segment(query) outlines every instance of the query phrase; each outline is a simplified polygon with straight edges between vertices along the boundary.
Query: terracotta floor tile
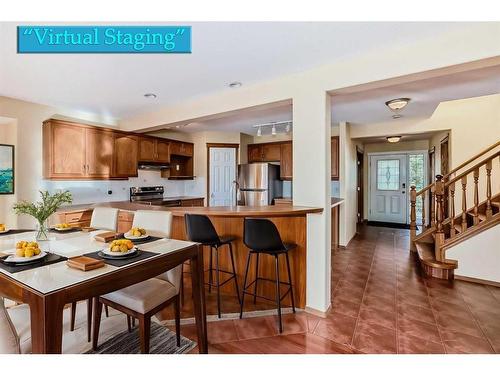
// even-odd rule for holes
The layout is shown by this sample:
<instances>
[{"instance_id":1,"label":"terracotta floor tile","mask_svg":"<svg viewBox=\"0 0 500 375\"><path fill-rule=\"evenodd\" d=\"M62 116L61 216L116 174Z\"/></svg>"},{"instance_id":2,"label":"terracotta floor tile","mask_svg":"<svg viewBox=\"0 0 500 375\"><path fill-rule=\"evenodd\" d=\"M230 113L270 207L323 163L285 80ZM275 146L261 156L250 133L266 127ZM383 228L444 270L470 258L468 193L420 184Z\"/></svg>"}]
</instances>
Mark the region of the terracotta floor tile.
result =
<instances>
[{"instance_id":1,"label":"terracotta floor tile","mask_svg":"<svg viewBox=\"0 0 500 375\"><path fill-rule=\"evenodd\" d=\"M429 309L431 308L431 304L430 304L428 296L426 295L410 293L402 293L398 292L397 297L397 301L400 303L404 303L408 304L415 305Z\"/></svg>"},{"instance_id":2,"label":"terracotta floor tile","mask_svg":"<svg viewBox=\"0 0 500 375\"><path fill-rule=\"evenodd\" d=\"M435 342L413 336L400 335L398 337L398 353L405 354L444 354L445 350L443 344L439 342Z\"/></svg>"},{"instance_id":3,"label":"terracotta floor tile","mask_svg":"<svg viewBox=\"0 0 500 375\"><path fill-rule=\"evenodd\" d=\"M447 353L492 353L493 351L490 344L486 340L482 339L462 333L456 332L443 331L441 332L443 340Z\"/></svg>"},{"instance_id":4,"label":"terracotta floor tile","mask_svg":"<svg viewBox=\"0 0 500 375\"><path fill-rule=\"evenodd\" d=\"M365 353L384 353L388 354L397 352L396 337L396 331L379 325L371 325L358 323L353 340L353 347Z\"/></svg>"},{"instance_id":5,"label":"terracotta floor tile","mask_svg":"<svg viewBox=\"0 0 500 375\"><path fill-rule=\"evenodd\" d=\"M421 321L432 324L435 324L435 319L432 310L418 306L404 303L398 304L398 314L403 318L411 319Z\"/></svg>"},{"instance_id":6,"label":"terracotta floor tile","mask_svg":"<svg viewBox=\"0 0 500 375\"><path fill-rule=\"evenodd\" d=\"M274 325L274 320L272 316L267 316L265 317L250 318L240 319L234 320L235 327L239 340L243 340L257 338L267 337L275 335L278 333L278 327Z\"/></svg>"},{"instance_id":7,"label":"terracotta floor tile","mask_svg":"<svg viewBox=\"0 0 500 375\"><path fill-rule=\"evenodd\" d=\"M356 322L356 318L355 318L335 312L330 314L327 318L321 320L313 332L314 334L342 344L346 344L349 345L352 341L352 339Z\"/></svg>"},{"instance_id":8,"label":"terracotta floor tile","mask_svg":"<svg viewBox=\"0 0 500 375\"><path fill-rule=\"evenodd\" d=\"M298 313L294 314L292 313L290 314L286 314L282 315L283 334L287 334L308 333L308 319L305 313ZM275 315L273 321L274 319L274 325L278 328L278 317L279 316Z\"/></svg>"},{"instance_id":9,"label":"terracotta floor tile","mask_svg":"<svg viewBox=\"0 0 500 375\"><path fill-rule=\"evenodd\" d=\"M361 304L359 303L355 303L348 301L340 299L334 299L332 302L332 307L331 311L357 318L360 308Z\"/></svg>"},{"instance_id":10,"label":"terracotta floor tile","mask_svg":"<svg viewBox=\"0 0 500 375\"><path fill-rule=\"evenodd\" d=\"M395 296L391 297L387 296L379 296L368 294L364 296L362 303L362 307L371 307L391 312L396 312Z\"/></svg>"},{"instance_id":11,"label":"terracotta floor tile","mask_svg":"<svg viewBox=\"0 0 500 375\"><path fill-rule=\"evenodd\" d=\"M451 315L446 313L436 313L436 320L439 327L443 330L458 332L470 335L481 338L484 338L484 336L473 317L468 318L464 318L456 316Z\"/></svg>"},{"instance_id":12,"label":"terracotta floor tile","mask_svg":"<svg viewBox=\"0 0 500 375\"><path fill-rule=\"evenodd\" d=\"M398 335L413 336L427 341L442 342L439 334L438 325L434 324L427 323L416 320L399 317L397 322L398 326Z\"/></svg>"},{"instance_id":13,"label":"terracotta floor tile","mask_svg":"<svg viewBox=\"0 0 500 375\"><path fill-rule=\"evenodd\" d=\"M376 324L388 328L392 329L396 329L396 312L384 310L372 307L367 307L363 306L360 310L359 318L359 322L369 325Z\"/></svg>"}]
</instances>

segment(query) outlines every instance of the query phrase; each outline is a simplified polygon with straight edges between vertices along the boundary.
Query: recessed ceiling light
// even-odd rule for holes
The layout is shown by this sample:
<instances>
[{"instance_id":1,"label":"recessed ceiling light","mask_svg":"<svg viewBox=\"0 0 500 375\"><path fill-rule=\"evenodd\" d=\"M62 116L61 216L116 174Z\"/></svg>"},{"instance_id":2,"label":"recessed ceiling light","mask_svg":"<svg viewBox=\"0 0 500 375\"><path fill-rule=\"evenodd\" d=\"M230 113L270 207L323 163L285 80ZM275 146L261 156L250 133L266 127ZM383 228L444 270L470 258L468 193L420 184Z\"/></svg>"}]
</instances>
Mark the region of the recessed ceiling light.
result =
<instances>
[{"instance_id":1,"label":"recessed ceiling light","mask_svg":"<svg viewBox=\"0 0 500 375\"><path fill-rule=\"evenodd\" d=\"M388 136L390 137L386 137L387 141L390 143L396 143L400 141L401 137L402 136Z\"/></svg>"},{"instance_id":2,"label":"recessed ceiling light","mask_svg":"<svg viewBox=\"0 0 500 375\"><path fill-rule=\"evenodd\" d=\"M148 93L144 94L144 97L150 99L156 99L157 97L157 95L153 93Z\"/></svg>"},{"instance_id":3,"label":"recessed ceiling light","mask_svg":"<svg viewBox=\"0 0 500 375\"><path fill-rule=\"evenodd\" d=\"M231 88L240 88L242 85L242 83L238 81L233 82L229 83L228 87L229 86Z\"/></svg>"},{"instance_id":4,"label":"recessed ceiling light","mask_svg":"<svg viewBox=\"0 0 500 375\"><path fill-rule=\"evenodd\" d=\"M407 106L411 99L409 98L396 98L398 99L393 99L386 102L385 103L386 105L391 111L396 112L400 111L402 109Z\"/></svg>"}]
</instances>

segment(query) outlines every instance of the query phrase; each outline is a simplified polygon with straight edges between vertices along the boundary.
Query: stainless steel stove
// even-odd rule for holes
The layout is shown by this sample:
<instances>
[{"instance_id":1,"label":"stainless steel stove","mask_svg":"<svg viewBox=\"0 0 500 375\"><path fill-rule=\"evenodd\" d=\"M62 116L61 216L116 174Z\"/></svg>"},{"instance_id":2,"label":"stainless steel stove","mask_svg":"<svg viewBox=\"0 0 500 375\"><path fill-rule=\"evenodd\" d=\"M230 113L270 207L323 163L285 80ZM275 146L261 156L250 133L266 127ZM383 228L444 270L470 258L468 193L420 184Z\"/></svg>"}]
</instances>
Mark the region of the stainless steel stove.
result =
<instances>
[{"instance_id":1,"label":"stainless steel stove","mask_svg":"<svg viewBox=\"0 0 500 375\"><path fill-rule=\"evenodd\" d=\"M130 201L141 204L158 206L175 207L181 206L181 200L168 198L164 197L164 186L152 186L150 187L130 187Z\"/></svg>"}]
</instances>

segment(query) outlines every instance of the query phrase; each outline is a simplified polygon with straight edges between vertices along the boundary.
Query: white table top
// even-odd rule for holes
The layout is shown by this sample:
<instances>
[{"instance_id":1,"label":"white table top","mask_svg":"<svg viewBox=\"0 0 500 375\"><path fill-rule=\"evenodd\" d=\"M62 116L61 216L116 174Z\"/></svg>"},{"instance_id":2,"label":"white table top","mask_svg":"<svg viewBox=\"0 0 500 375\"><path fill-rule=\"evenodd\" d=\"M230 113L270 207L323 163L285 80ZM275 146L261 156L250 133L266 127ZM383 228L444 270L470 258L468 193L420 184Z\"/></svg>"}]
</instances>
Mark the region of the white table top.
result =
<instances>
[{"instance_id":1,"label":"white table top","mask_svg":"<svg viewBox=\"0 0 500 375\"><path fill-rule=\"evenodd\" d=\"M69 268L65 261L16 273L11 273L0 268L0 272L44 294L85 281L121 268L125 268L155 258L151 257L122 267L107 265L98 269L86 272ZM41 251L48 251L68 258L103 249L106 245L93 239L95 235L105 231L95 231L90 233L76 232L64 234L50 233L48 241L38 241ZM193 242L170 239L162 239L157 241L139 245L142 250L158 253L158 255L167 254L191 246ZM34 241L36 232L26 232L18 234L0 236L0 253L9 254L14 253L16 243L21 240Z\"/></svg>"}]
</instances>

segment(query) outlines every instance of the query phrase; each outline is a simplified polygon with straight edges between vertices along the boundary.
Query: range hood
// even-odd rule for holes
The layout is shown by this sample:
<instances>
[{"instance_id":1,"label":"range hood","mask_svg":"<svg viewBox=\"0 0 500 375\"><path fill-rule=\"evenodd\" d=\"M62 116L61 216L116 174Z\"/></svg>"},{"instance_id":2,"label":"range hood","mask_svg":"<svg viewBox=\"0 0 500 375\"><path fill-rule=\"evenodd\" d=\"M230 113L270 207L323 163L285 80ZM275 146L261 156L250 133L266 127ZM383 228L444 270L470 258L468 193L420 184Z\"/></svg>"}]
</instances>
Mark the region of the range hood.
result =
<instances>
[{"instance_id":1,"label":"range hood","mask_svg":"<svg viewBox=\"0 0 500 375\"><path fill-rule=\"evenodd\" d=\"M150 162L139 162L138 165L138 169L145 170L160 170L169 169L170 167L170 165L164 163Z\"/></svg>"}]
</instances>

